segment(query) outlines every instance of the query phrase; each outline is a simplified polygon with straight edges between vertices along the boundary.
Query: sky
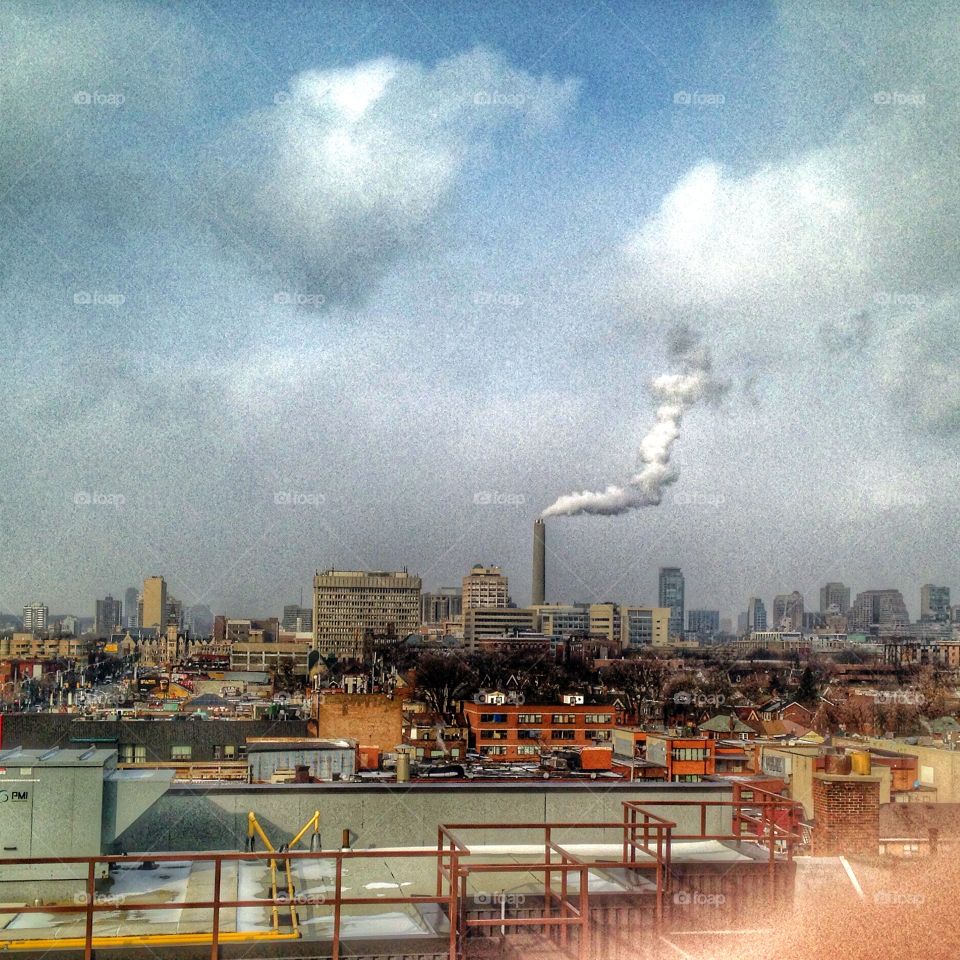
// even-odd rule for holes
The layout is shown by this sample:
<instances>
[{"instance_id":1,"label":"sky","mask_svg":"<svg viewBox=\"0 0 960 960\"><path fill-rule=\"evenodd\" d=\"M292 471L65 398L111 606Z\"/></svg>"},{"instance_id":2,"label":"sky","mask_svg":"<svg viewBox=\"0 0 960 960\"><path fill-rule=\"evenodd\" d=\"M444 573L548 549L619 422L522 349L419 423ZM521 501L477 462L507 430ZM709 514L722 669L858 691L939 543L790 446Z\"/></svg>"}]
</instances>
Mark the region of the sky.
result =
<instances>
[{"instance_id":1,"label":"sky","mask_svg":"<svg viewBox=\"0 0 960 960\"><path fill-rule=\"evenodd\" d=\"M735 617L751 597L801 590L812 610L823 582L841 579L854 589L899 587L915 617L925 581L957 587L960 387L957 133L960 129L959 9L955 4L552 2L207 2L5 3L0 10L0 342L4 360L0 438L0 610L15 613L37 598L56 611L92 615L94 599L162 573L177 598L236 616L274 615L308 589L316 568L404 569L421 574L426 590L457 583L475 562L501 565L518 604L530 600L531 522L561 495L623 483L638 470L640 442L657 418L652 379L677 372L669 344L677 328L693 331L725 388L718 400L686 410L671 452L676 478L658 504L615 515L548 519L548 600L655 603L659 566L683 567L688 604Z\"/></svg>"}]
</instances>

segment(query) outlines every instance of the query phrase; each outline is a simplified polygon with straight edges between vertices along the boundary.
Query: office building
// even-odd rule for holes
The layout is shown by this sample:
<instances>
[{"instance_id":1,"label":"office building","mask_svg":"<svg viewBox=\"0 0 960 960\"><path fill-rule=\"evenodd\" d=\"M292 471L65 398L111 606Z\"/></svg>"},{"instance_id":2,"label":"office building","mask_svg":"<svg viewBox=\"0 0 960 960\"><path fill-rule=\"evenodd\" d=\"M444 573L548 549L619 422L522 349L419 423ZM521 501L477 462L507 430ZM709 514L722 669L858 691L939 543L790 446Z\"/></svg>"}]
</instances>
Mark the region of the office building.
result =
<instances>
[{"instance_id":1,"label":"office building","mask_svg":"<svg viewBox=\"0 0 960 960\"><path fill-rule=\"evenodd\" d=\"M665 607L625 607L621 615L623 647L636 647L645 646L664 647L669 645L670 637L670 609Z\"/></svg>"},{"instance_id":2,"label":"office building","mask_svg":"<svg viewBox=\"0 0 960 960\"><path fill-rule=\"evenodd\" d=\"M40 633L47 629L49 617L48 607L41 602L37 601L23 607L23 626L24 632L35 633Z\"/></svg>"},{"instance_id":3,"label":"office building","mask_svg":"<svg viewBox=\"0 0 960 960\"><path fill-rule=\"evenodd\" d=\"M123 626L134 628L139 627L138 610L139 593L136 587L129 587L124 591L123 610Z\"/></svg>"},{"instance_id":4,"label":"office building","mask_svg":"<svg viewBox=\"0 0 960 960\"><path fill-rule=\"evenodd\" d=\"M842 615L846 614L850 607L850 588L840 582L829 582L820 589L820 614L837 614Z\"/></svg>"},{"instance_id":5,"label":"office building","mask_svg":"<svg viewBox=\"0 0 960 960\"><path fill-rule=\"evenodd\" d=\"M924 584L921 590L921 620L929 622L940 622L944 623L950 621L950 591L949 587Z\"/></svg>"},{"instance_id":6,"label":"office building","mask_svg":"<svg viewBox=\"0 0 960 960\"><path fill-rule=\"evenodd\" d=\"M694 636L712 636L718 633L720 629L720 618L719 611L713 610L690 610L687 614L687 631Z\"/></svg>"},{"instance_id":7,"label":"office building","mask_svg":"<svg viewBox=\"0 0 960 960\"><path fill-rule=\"evenodd\" d=\"M423 593L421 600L421 621L425 624L438 624L448 621L459 619L462 615L463 601L462 589L454 587L443 587L434 593Z\"/></svg>"},{"instance_id":8,"label":"office building","mask_svg":"<svg viewBox=\"0 0 960 960\"><path fill-rule=\"evenodd\" d=\"M116 629L122 627L122 605L120 600L115 600L109 595L103 599L96 601L94 627L96 638L111 637Z\"/></svg>"},{"instance_id":9,"label":"office building","mask_svg":"<svg viewBox=\"0 0 960 960\"><path fill-rule=\"evenodd\" d=\"M753 632L758 631L766 631L768 627L767 612L763 600L759 598L752 597L749 601L746 616L746 622L744 628L741 633L747 631Z\"/></svg>"},{"instance_id":10,"label":"office building","mask_svg":"<svg viewBox=\"0 0 960 960\"><path fill-rule=\"evenodd\" d=\"M773 604L773 628L778 630L799 631L803 629L804 602L801 594L797 591L791 592L793 593L775 596Z\"/></svg>"},{"instance_id":11,"label":"office building","mask_svg":"<svg viewBox=\"0 0 960 960\"><path fill-rule=\"evenodd\" d=\"M893 589L863 591L858 594L847 615L848 627L849 632L868 633L880 628L892 628L909 625L909 616L901 592Z\"/></svg>"},{"instance_id":12,"label":"office building","mask_svg":"<svg viewBox=\"0 0 960 960\"><path fill-rule=\"evenodd\" d=\"M370 630L375 635L393 634L402 638L416 631L420 624L421 602L421 579L406 572L342 571L332 569L315 575L313 583L314 645L323 653L331 653L339 658L362 657L365 634Z\"/></svg>"},{"instance_id":13,"label":"office building","mask_svg":"<svg viewBox=\"0 0 960 960\"><path fill-rule=\"evenodd\" d=\"M661 567L659 574L659 606L671 609L669 628L671 636L682 636L684 623L684 579L680 568L672 567Z\"/></svg>"},{"instance_id":14,"label":"office building","mask_svg":"<svg viewBox=\"0 0 960 960\"><path fill-rule=\"evenodd\" d=\"M464 626L464 645L472 652L475 648L477 641L486 638L507 636L512 634L536 632L539 620L538 612L532 608L491 607L467 609L463 610Z\"/></svg>"},{"instance_id":15,"label":"office building","mask_svg":"<svg viewBox=\"0 0 960 960\"><path fill-rule=\"evenodd\" d=\"M140 621L140 626L148 628L165 628L167 620L167 587L163 576L154 576L145 578L142 597L142 613Z\"/></svg>"},{"instance_id":16,"label":"office building","mask_svg":"<svg viewBox=\"0 0 960 960\"><path fill-rule=\"evenodd\" d=\"M296 604L284 605L281 623L284 630L294 632L313 632L313 613L312 608L306 608Z\"/></svg>"},{"instance_id":17,"label":"office building","mask_svg":"<svg viewBox=\"0 0 960 960\"><path fill-rule=\"evenodd\" d=\"M462 582L462 610L484 608L507 607L509 601L508 578L502 574L499 567L476 564Z\"/></svg>"}]
</instances>

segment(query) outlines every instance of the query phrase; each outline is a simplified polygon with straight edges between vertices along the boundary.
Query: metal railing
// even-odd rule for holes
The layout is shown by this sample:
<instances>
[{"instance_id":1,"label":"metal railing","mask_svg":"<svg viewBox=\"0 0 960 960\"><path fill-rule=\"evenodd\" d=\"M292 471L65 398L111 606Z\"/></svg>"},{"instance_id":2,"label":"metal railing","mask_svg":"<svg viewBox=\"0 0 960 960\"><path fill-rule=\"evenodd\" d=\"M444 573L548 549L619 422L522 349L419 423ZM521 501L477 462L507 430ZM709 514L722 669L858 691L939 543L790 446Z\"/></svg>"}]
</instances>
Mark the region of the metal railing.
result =
<instances>
[{"instance_id":1,"label":"metal railing","mask_svg":"<svg viewBox=\"0 0 960 960\"><path fill-rule=\"evenodd\" d=\"M344 908L368 906L437 907L437 918L446 913L448 931L440 924L430 928L435 936L446 938L449 960L461 960L470 931L538 928L567 946L572 932L577 934L578 955L584 960L590 956L590 871L623 871L623 893L653 895L656 921L663 919L665 893L670 887L674 843L685 839L754 842L768 849L772 878L780 844L789 859L799 838L788 818L798 805L780 798L759 798L756 790L752 799L735 801L623 801L623 820L607 822L460 823L438 826L436 848L308 850L146 854L56 858L1 859L0 868L59 865L86 867L85 894L72 904L17 906L8 912L80 916L83 920L83 936L0 940L0 951L74 949L90 960L98 947L145 947L176 944L209 945L211 960L218 960L220 944L295 940L304 936L297 910L320 909L331 912L330 944L333 960L341 956ZM155 902L97 895L98 867L149 863L213 864L212 890L208 899ZM403 861L431 861L435 868L435 891L431 894L345 896L343 874L363 860ZM509 915L501 898L499 916L478 916L489 911L470 896L470 881L497 873L542 876L543 908L529 916ZM107 912L125 914L173 909L211 911L208 931L100 936L94 932L96 917ZM463 835L482 830L508 836L521 831L535 837L534 852L511 854L509 860L481 845L468 843ZM240 861L262 862L271 878L269 897L240 899ZM331 865L322 875L331 887L319 895L298 895L293 867L300 861L326 862ZM577 845L597 846L583 839L584 830L614 833L616 843L602 842L618 852L607 859L559 842L563 832L577 831ZM247 908L269 911L273 922L268 930L240 930L240 915L235 915L234 929L223 930L223 911ZM699 809L699 832L677 833L677 823L647 808ZM732 810L726 831L707 833L709 808ZM237 898L224 897L224 869L236 863ZM278 890L277 875L282 867L286 890ZM637 882L646 871L654 883L642 886ZM279 923L278 911L288 912L289 923ZM312 818L297 839L316 822Z\"/></svg>"}]
</instances>

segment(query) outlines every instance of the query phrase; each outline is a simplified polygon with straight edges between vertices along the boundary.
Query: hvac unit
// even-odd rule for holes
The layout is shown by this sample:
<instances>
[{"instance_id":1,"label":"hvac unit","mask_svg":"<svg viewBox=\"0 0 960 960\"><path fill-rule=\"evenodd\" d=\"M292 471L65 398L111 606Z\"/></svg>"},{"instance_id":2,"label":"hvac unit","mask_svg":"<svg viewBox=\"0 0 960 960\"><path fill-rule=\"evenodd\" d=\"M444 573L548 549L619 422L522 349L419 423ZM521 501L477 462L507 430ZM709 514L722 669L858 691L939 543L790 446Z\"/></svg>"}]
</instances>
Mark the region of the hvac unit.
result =
<instances>
[{"instance_id":1,"label":"hvac unit","mask_svg":"<svg viewBox=\"0 0 960 960\"><path fill-rule=\"evenodd\" d=\"M562 702L566 705L584 705L584 695L571 693L562 695Z\"/></svg>"}]
</instances>

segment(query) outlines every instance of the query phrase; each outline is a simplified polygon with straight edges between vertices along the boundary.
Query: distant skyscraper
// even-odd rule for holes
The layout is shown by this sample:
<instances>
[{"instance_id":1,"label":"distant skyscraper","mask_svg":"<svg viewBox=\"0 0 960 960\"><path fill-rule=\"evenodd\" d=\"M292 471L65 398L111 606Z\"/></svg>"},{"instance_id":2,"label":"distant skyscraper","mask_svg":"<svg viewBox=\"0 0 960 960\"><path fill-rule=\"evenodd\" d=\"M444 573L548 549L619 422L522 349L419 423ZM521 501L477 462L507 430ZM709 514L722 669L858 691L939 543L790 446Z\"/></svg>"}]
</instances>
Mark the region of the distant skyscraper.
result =
<instances>
[{"instance_id":1,"label":"distant skyscraper","mask_svg":"<svg viewBox=\"0 0 960 960\"><path fill-rule=\"evenodd\" d=\"M460 617L462 613L463 597L461 588L451 587L442 587L437 593L423 593L421 599L421 619L423 623L435 624Z\"/></svg>"},{"instance_id":2,"label":"distant skyscraper","mask_svg":"<svg viewBox=\"0 0 960 960\"><path fill-rule=\"evenodd\" d=\"M756 598L750 598L748 603L746 629L752 632L766 631L768 628L767 612L762 599Z\"/></svg>"},{"instance_id":3,"label":"distant skyscraper","mask_svg":"<svg viewBox=\"0 0 960 960\"><path fill-rule=\"evenodd\" d=\"M142 614L141 626L146 628L155 627L165 629L167 620L167 590L165 581L162 576L155 576L144 579Z\"/></svg>"},{"instance_id":4,"label":"distant skyscraper","mask_svg":"<svg viewBox=\"0 0 960 960\"><path fill-rule=\"evenodd\" d=\"M184 615L184 624L193 638L202 637L210 637L213 631L214 617L209 607L203 603L187 608Z\"/></svg>"},{"instance_id":5,"label":"distant skyscraper","mask_svg":"<svg viewBox=\"0 0 960 960\"><path fill-rule=\"evenodd\" d=\"M96 601L94 626L96 638L106 638L111 636L115 630L122 626L122 605L120 600L116 600L108 594L104 599Z\"/></svg>"},{"instance_id":6,"label":"distant skyscraper","mask_svg":"<svg viewBox=\"0 0 960 960\"><path fill-rule=\"evenodd\" d=\"M509 597L508 588L508 578L502 574L500 568L495 566L486 567L476 563L462 582L462 610L485 608L504 608L508 606Z\"/></svg>"},{"instance_id":7,"label":"distant skyscraper","mask_svg":"<svg viewBox=\"0 0 960 960\"><path fill-rule=\"evenodd\" d=\"M748 623L749 619L749 612L743 612L738 614L737 629L738 634L741 635L745 634L751 630Z\"/></svg>"},{"instance_id":8,"label":"distant skyscraper","mask_svg":"<svg viewBox=\"0 0 960 960\"><path fill-rule=\"evenodd\" d=\"M841 615L846 614L850 607L850 588L839 582L829 582L820 589L820 614L836 613Z\"/></svg>"},{"instance_id":9,"label":"distant skyscraper","mask_svg":"<svg viewBox=\"0 0 960 960\"><path fill-rule=\"evenodd\" d=\"M669 623L669 631L672 636L679 636L683 635L684 615L684 578L680 568L670 567L661 567L659 574L659 607L668 607L671 611Z\"/></svg>"},{"instance_id":10,"label":"distant skyscraper","mask_svg":"<svg viewBox=\"0 0 960 960\"><path fill-rule=\"evenodd\" d=\"M48 625L49 613L47 606L37 601L28 605L23 608L23 625L24 631L29 632L38 633L46 630Z\"/></svg>"},{"instance_id":11,"label":"distant skyscraper","mask_svg":"<svg viewBox=\"0 0 960 960\"><path fill-rule=\"evenodd\" d=\"M123 613L124 625L127 627L139 627L138 614L138 590L134 587L130 587L125 590L123 604Z\"/></svg>"},{"instance_id":12,"label":"distant skyscraper","mask_svg":"<svg viewBox=\"0 0 960 960\"><path fill-rule=\"evenodd\" d=\"M921 590L921 620L925 621L944 622L950 622L950 587L938 586L930 584L924 584Z\"/></svg>"},{"instance_id":13,"label":"distant skyscraper","mask_svg":"<svg viewBox=\"0 0 960 960\"><path fill-rule=\"evenodd\" d=\"M687 614L687 629L690 634L704 636L711 636L719 632L720 626L720 618L719 611L713 610L690 610Z\"/></svg>"},{"instance_id":14,"label":"distant skyscraper","mask_svg":"<svg viewBox=\"0 0 960 960\"><path fill-rule=\"evenodd\" d=\"M313 613L311 608L305 608L297 604L284 605L281 625L285 631L298 632L312 632Z\"/></svg>"},{"instance_id":15,"label":"distant skyscraper","mask_svg":"<svg viewBox=\"0 0 960 960\"><path fill-rule=\"evenodd\" d=\"M792 631L799 631L803 629L804 602L801 594L797 591L793 591L790 595L778 595L774 598L773 611L773 630L785 629Z\"/></svg>"},{"instance_id":16,"label":"distant skyscraper","mask_svg":"<svg viewBox=\"0 0 960 960\"><path fill-rule=\"evenodd\" d=\"M864 591L858 594L847 615L849 632L869 632L872 627L892 627L909 624L909 616L901 592L891 589Z\"/></svg>"}]
</instances>

